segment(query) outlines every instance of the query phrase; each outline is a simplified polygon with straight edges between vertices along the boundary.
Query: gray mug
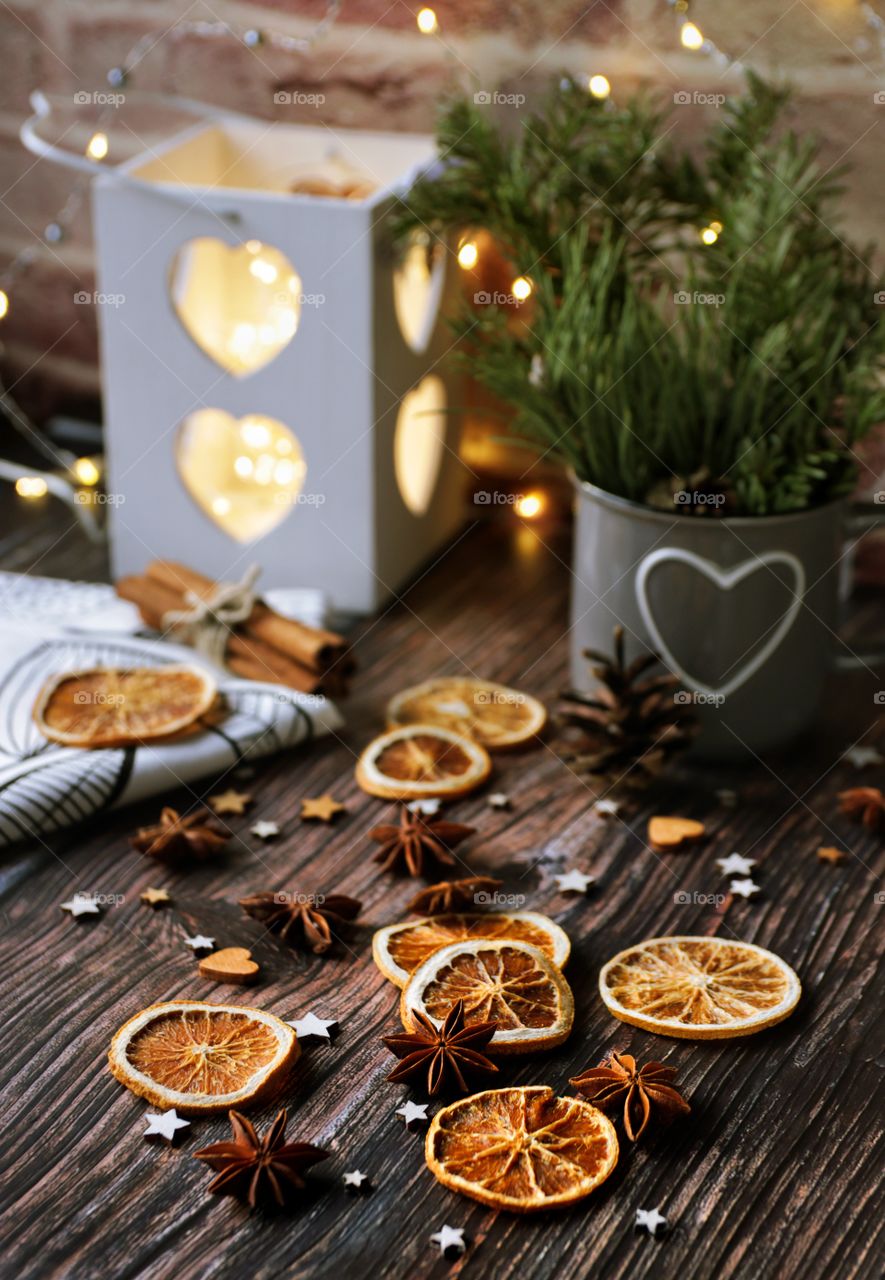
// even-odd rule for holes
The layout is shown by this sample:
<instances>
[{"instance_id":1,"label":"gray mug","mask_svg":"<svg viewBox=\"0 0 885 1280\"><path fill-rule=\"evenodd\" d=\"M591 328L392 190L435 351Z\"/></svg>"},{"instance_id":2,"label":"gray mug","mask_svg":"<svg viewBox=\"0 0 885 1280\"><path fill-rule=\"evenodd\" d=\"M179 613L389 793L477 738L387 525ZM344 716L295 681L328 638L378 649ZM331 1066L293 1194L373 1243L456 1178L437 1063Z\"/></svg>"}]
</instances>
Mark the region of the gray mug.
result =
<instances>
[{"instance_id":1,"label":"gray mug","mask_svg":"<svg viewBox=\"0 0 885 1280\"><path fill-rule=\"evenodd\" d=\"M849 663L855 658L839 638L840 582L844 582L845 540L851 529L847 502L842 500L800 513L765 517L690 517L648 508L575 480L576 511L571 618L571 676L575 689L589 690L595 682L582 652L587 648L611 652L613 626L624 625L628 657L653 649L684 686L674 697L691 705L701 723L698 752L716 758L737 758L786 744L814 722L825 681L839 646ZM875 508L861 517L865 527L885 519Z\"/></svg>"}]
</instances>

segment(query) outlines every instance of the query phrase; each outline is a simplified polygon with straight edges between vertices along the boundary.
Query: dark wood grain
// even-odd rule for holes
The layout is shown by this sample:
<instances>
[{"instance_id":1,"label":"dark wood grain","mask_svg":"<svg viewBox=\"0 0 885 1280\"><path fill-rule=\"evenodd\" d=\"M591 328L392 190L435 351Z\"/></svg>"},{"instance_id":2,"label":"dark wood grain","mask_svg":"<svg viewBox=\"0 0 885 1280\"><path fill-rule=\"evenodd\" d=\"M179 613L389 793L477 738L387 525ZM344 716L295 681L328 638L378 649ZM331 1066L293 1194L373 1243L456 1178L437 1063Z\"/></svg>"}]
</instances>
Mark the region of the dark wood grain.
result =
<instances>
[{"instance_id":1,"label":"dark wood grain","mask_svg":"<svg viewBox=\"0 0 885 1280\"><path fill-rule=\"evenodd\" d=\"M212 868L164 871L130 850L125 836L158 808L151 803L6 857L2 868L5 1007L2 1024L4 1275L24 1280L144 1277L371 1277L375 1280L466 1274L476 1278L715 1277L864 1278L883 1271L883 1221L874 1199L881 1166L882 994L876 983L883 933L882 840L837 817L836 792L859 779L881 782L881 770L857 774L838 757L861 736L885 749L871 675L838 678L821 729L795 750L745 768L682 764L660 792L608 822L591 812L592 792L559 761L551 745L499 759L494 785L513 796L512 811L491 810L481 795L451 807L452 816L479 826L480 835L459 852L466 867L503 877L507 889L560 921L574 939L569 971L578 1006L575 1031L562 1050L505 1067L507 1080L566 1088L568 1078L615 1046L677 1065L694 1113L685 1125L627 1152L607 1186L574 1212L525 1220L494 1213L441 1188L423 1166L423 1136L407 1133L395 1112L409 1093L384 1081L392 1063L378 1036L397 1029L396 994L371 964L371 929L401 917L415 884L378 873L364 831L390 810L353 784L354 753L379 729L386 697L411 681L464 670L520 686L550 702L566 678L567 537L565 529L515 530L503 524L471 531L398 603L359 629L360 672L341 737L263 765L248 782L257 800L249 816L230 820L231 853ZM314 1191L293 1217L269 1219L207 1194L208 1174L191 1152L226 1135L223 1120L197 1121L174 1150L141 1138L146 1107L111 1078L104 1059L112 1033L125 1018L150 1002L178 996L255 1002L289 1019L311 1010L342 1024L332 1045L308 1041L290 1095L290 1135L328 1147L333 1157L313 1175ZM799 1012L778 1028L742 1042L698 1044L660 1039L612 1020L595 994L598 966L623 946L651 935L694 932L728 935L770 946L798 970L806 990ZM247 891L281 887L310 892L336 888L364 900L364 915L348 949L326 959L296 956L242 914L236 900ZM105 565L77 534L48 519L3 545L8 567L101 578ZM205 982L181 938L195 929L252 948L263 969L261 985L249 992ZM662 857L645 847L645 822L660 807L706 819L711 837L692 853ZM713 903L702 900L723 890L713 859L736 850L758 859L764 899ZM124 895L101 919L73 921L58 906L75 890ZM332 827L299 822L298 799L328 790L349 809ZM439 1260L427 1237L444 1223L466 1228L470 1252L456 1264ZM572 864L595 874L598 888L586 898L557 896L551 875ZM659 1207L673 1227L660 1241L633 1231L635 1209ZM359 1198L345 1195L340 1175L353 1167L370 1173L374 1190ZM283 837L264 846L247 832L257 815L282 822ZM155 913L138 901L149 884L169 887L175 905ZM839 843L852 855L838 868L817 862L818 844ZM213 779L168 801L186 807L217 788ZM734 787L742 798L734 811L717 804L716 787ZM860 609L865 622L883 622L880 602L870 595Z\"/></svg>"}]
</instances>

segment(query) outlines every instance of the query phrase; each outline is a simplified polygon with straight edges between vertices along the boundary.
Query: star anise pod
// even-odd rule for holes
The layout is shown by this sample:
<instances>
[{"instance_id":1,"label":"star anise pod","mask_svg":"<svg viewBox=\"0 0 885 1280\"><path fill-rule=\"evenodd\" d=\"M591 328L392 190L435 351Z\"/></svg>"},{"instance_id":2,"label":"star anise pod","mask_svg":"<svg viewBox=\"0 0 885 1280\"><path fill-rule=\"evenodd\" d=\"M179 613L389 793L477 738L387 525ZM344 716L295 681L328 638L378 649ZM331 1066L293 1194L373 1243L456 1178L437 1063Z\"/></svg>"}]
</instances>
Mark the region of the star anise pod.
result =
<instances>
[{"instance_id":1,"label":"star anise pod","mask_svg":"<svg viewBox=\"0 0 885 1280\"><path fill-rule=\"evenodd\" d=\"M475 832L474 827L441 819L430 819L402 804L399 825L381 824L369 831L369 837L381 846L374 859L386 870L404 872L414 877L443 868L457 865L450 849Z\"/></svg>"},{"instance_id":2,"label":"star anise pod","mask_svg":"<svg viewBox=\"0 0 885 1280\"><path fill-rule=\"evenodd\" d=\"M246 1200L251 1209L261 1205L283 1208L294 1199L293 1193L307 1186L302 1173L310 1167L328 1158L329 1153L308 1143L284 1141L288 1114L285 1109L280 1112L263 1138L259 1137L249 1120L233 1109L229 1113L233 1140L216 1143L194 1153L195 1158L205 1161L218 1175L209 1186L210 1193L231 1194Z\"/></svg>"},{"instance_id":3,"label":"star anise pod","mask_svg":"<svg viewBox=\"0 0 885 1280\"><path fill-rule=\"evenodd\" d=\"M382 1038L385 1046L403 1061L386 1078L395 1083L417 1080L425 1076L428 1095L432 1097L444 1089L458 1089L462 1094L469 1092L471 1075L498 1072L497 1065L481 1052L490 1042L498 1026L497 1020L465 1026L463 1001L459 1000L449 1011L441 1028L420 1012L414 1010L412 1015L422 1029L413 1033L403 1033Z\"/></svg>"},{"instance_id":4,"label":"star anise pod","mask_svg":"<svg viewBox=\"0 0 885 1280\"><path fill-rule=\"evenodd\" d=\"M309 950L318 955L325 953L333 944L335 935L346 929L347 924L358 916L362 907L362 902L338 893L326 896L291 892L261 891L238 901L247 913L267 926L291 946Z\"/></svg>"},{"instance_id":5,"label":"star anise pod","mask_svg":"<svg viewBox=\"0 0 885 1280\"><path fill-rule=\"evenodd\" d=\"M838 798L841 813L860 822L873 831L885 831L885 794L877 787L856 787L839 793Z\"/></svg>"},{"instance_id":6,"label":"star anise pod","mask_svg":"<svg viewBox=\"0 0 885 1280\"><path fill-rule=\"evenodd\" d=\"M625 1132L630 1141L635 1142L641 1137L653 1115L658 1119L666 1121L690 1113L690 1106L670 1083L678 1073L677 1069L652 1061L638 1068L634 1057L625 1053L612 1052L609 1058L598 1067L589 1069L569 1082L595 1106L605 1109L623 1104L623 1117Z\"/></svg>"},{"instance_id":7,"label":"star anise pod","mask_svg":"<svg viewBox=\"0 0 885 1280\"><path fill-rule=\"evenodd\" d=\"M183 816L169 806L162 808L159 823L141 828L129 839L132 846L141 853L161 859L174 859L180 857L205 858L217 852L227 844L229 835L215 823L211 813L205 808Z\"/></svg>"},{"instance_id":8,"label":"star anise pod","mask_svg":"<svg viewBox=\"0 0 885 1280\"><path fill-rule=\"evenodd\" d=\"M415 914L430 915L468 910L472 911L487 905L498 888L502 885L503 881L488 876L474 876L452 881L443 881L427 887L415 895L408 905L408 909Z\"/></svg>"}]
</instances>

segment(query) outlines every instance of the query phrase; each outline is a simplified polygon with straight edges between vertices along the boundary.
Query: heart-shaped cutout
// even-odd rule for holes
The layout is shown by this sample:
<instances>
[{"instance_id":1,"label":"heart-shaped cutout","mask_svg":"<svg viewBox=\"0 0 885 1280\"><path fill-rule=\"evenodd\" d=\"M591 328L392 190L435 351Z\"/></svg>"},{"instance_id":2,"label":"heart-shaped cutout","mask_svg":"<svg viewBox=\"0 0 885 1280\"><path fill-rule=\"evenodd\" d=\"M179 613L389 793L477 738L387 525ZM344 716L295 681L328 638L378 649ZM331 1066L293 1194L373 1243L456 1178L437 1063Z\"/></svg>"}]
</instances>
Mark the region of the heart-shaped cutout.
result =
<instances>
[{"instance_id":1,"label":"heart-shaped cutout","mask_svg":"<svg viewBox=\"0 0 885 1280\"><path fill-rule=\"evenodd\" d=\"M229 947L214 952L199 961L198 969L201 976L218 982L239 983L247 983L253 980L259 972L259 965L251 959L251 951L241 947Z\"/></svg>"},{"instance_id":2,"label":"heart-shaped cutout","mask_svg":"<svg viewBox=\"0 0 885 1280\"><path fill-rule=\"evenodd\" d=\"M188 416L179 430L176 449L178 471L191 496L219 527L240 543L250 542L262 537L282 521L296 503L306 475L306 465L295 433L276 419L254 414L237 419L220 409L202 409Z\"/></svg>"},{"instance_id":3,"label":"heart-shaped cutout","mask_svg":"<svg viewBox=\"0 0 885 1280\"><path fill-rule=\"evenodd\" d=\"M169 273L169 293L175 313L191 339L225 371L242 378L263 367L288 345L297 330L301 312L302 282L287 257L279 250L255 240L232 246L214 237L201 237L183 244L173 258Z\"/></svg>"},{"instance_id":4,"label":"heart-shaped cutout","mask_svg":"<svg viewBox=\"0 0 885 1280\"><path fill-rule=\"evenodd\" d=\"M681 548L658 548L642 560L636 575L635 590L640 613L655 648L671 671L689 688L714 698L727 697L741 687L759 671L778 648L795 621L805 593L806 577L803 565L793 553L781 551L767 552L753 557L727 570L707 559ZM763 621L758 632L766 638L749 659L738 668L734 675L714 687L690 675L679 662L665 641L652 612L648 597L649 577L656 567L667 562L682 563L702 574L720 590L728 592L754 573L770 566L783 565L793 576L790 602L779 618Z\"/></svg>"},{"instance_id":5,"label":"heart-shaped cutout","mask_svg":"<svg viewBox=\"0 0 885 1280\"><path fill-rule=\"evenodd\" d=\"M700 839L706 833L704 824L696 820L670 816L657 816L651 818L648 825L648 835L650 844L656 849L663 851L677 849L686 844Z\"/></svg>"},{"instance_id":6,"label":"heart-shaped cutout","mask_svg":"<svg viewBox=\"0 0 885 1280\"><path fill-rule=\"evenodd\" d=\"M398 487L406 507L416 516L424 515L430 505L442 462L446 436L446 398L445 387L441 379L435 375L427 375L419 385L404 396L400 404L394 438L394 468Z\"/></svg>"},{"instance_id":7,"label":"heart-shaped cutout","mask_svg":"<svg viewBox=\"0 0 885 1280\"><path fill-rule=\"evenodd\" d=\"M431 248L426 232L413 236L393 274L394 307L400 330L405 341L415 353L421 354L426 351L434 331L445 284L445 247L437 241Z\"/></svg>"}]
</instances>

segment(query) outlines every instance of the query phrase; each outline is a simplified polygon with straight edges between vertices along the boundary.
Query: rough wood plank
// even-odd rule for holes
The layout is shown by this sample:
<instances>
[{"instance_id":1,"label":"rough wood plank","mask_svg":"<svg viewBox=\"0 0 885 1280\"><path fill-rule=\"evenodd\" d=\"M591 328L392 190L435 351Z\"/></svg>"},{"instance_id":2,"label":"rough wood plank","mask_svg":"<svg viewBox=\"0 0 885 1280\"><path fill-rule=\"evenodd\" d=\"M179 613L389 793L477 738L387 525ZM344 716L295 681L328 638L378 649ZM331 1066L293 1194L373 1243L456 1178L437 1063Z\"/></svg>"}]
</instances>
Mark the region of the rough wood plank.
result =
<instances>
[{"instance_id":1,"label":"rough wood plank","mask_svg":"<svg viewBox=\"0 0 885 1280\"><path fill-rule=\"evenodd\" d=\"M624 1156L613 1179L582 1208L565 1215L523 1220L492 1213L439 1187L424 1168L421 1136L406 1133L394 1111L409 1094L383 1080L392 1063L377 1037L397 1027L395 993L370 962L371 929L400 917L415 885L378 873L363 833L389 809L356 789L352 776L355 754L380 725L385 699L401 686L436 673L466 670L521 686L550 702L566 678L567 542L562 531L511 531L501 527L471 532L401 601L361 628L361 670L341 738L261 766L249 784L258 798L249 816L227 820L236 838L218 866L185 872L158 868L130 850L125 836L158 807L148 804L8 857L2 866L6 1011L0 1071L5 1095L4 1274L30 1280L52 1278L346 1276L381 1280L465 1273L494 1280L586 1277L821 1277L864 1280L883 1271L883 1227L873 1210L881 1133L882 1020L874 989L882 937L882 841L837 817L835 793L860 777L838 760L840 752L878 722L872 676L839 677L826 725L798 751L747 768L682 766L658 795L612 821L591 813L591 791L561 764L550 746L500 759L494 786L513 795L512 811L492 811L481 796L452 805L452 814L482 830L460 853L466 867L499 875L531 907L549 911L572 934L576 1030L562 1050L503 1068L506 1080L567 1086L568 1077L615 1046L677 1064L694 1112L687 1124ZM173 1151L141 1139L145 1105L122 1089L105 1070L107 1043L122 1019L148 1003L180 995L256 1002L290 1019L311 1009L342 1024L333 1045L307 1041L291 1095L291 1133L332 1150L299 1214L272 1221L205 1194L207 1172L189 1153L227 1132L223 1121L198 1121ZM618 949L640 938L670 932L718 932L771 946L801 973L807 993L796 1016L760 1037L722 1045L662 1040L611 1020L595 993L597 967ZM245 892L266 887L321 891L336 887L365 901L362 923L336 958L305 958L283 948L235 905ZM253 947L263 981L250 993L203 982L181 937L194 929ZM102 576L101 557L50 523L14 548L14 566L84 577ZM706 819L711 838L689 854L656 856L644 844L645 823L664 798L667 808ZM764 899L710 903L723 888L714 860L736 849L758 860ZM298 821L298 799L328 789L348 803L348 812L331 827ZM99 919L73 921L57 905L76 890L124 896ZM444 1223L465 1227L472 1248L460 1264L439 1261L427 1238ZM592 870L599 884L587 899L557 896L551 876L569 864ZM659 1242L633 1231L635 1208L658 1206L674 1228ZM375 1190L359 1199L344 1195L340 1174L356 1166L370 1173ZM150 883L171 889L173 908L152 913L137 897ZM256 815L281 821L283 837L263 845L247 832ZM818 843L839 843L854 855L840 867L824 866L814 856ZM712 793L724 785L741 792L738 809L722 809ZM216 789L212 781L168 799L186 805ZM863 741L884 741L875 726Z\"/></svg>"}]
</instances>

